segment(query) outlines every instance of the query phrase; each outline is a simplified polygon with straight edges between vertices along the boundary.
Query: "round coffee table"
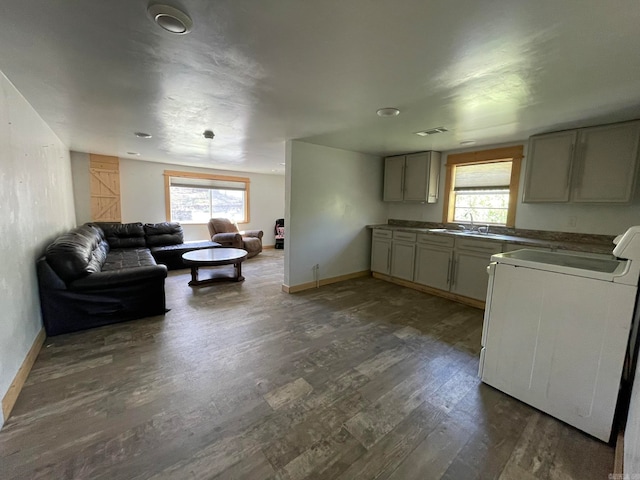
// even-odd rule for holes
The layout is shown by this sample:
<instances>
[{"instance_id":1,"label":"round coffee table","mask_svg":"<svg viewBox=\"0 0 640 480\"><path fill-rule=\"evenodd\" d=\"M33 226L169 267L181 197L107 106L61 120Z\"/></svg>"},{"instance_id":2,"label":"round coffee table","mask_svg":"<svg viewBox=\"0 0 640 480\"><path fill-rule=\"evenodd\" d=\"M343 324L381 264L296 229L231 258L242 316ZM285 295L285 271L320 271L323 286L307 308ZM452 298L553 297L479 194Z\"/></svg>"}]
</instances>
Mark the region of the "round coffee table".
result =
<instances>
[{"instance_id":1,"label":"round coffee table","mask_svg":"<svg viewBox=\"0 0 640 480\"><path fill-rule=\"evenodd\" d=\"M192 278L188 286L198 286L205 285L220 281L229 280L239 282L244 280L241 271L241 264L247 257L248 252L242 249L228 248L208 248L188 252L183 254L182 257L185 265L190 266ZM198 271L199 267L221 266L224 265L234 265L234 274L232 275L224 271L212 271L210 277L202 280L198 280Z\"/></svg>"}]
</instances>

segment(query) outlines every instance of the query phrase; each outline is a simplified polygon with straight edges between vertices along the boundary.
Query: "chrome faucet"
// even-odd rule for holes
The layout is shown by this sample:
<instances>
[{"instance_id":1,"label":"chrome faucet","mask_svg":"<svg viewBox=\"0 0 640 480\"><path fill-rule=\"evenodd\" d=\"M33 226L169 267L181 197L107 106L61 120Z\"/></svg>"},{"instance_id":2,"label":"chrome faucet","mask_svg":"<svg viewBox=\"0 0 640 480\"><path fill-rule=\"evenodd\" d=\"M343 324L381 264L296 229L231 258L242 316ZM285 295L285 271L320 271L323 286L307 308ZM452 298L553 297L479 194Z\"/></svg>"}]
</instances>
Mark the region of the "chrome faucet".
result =
<instances>
[{"instance_id":1,"label":"chrome faucet","mask_svg":"<svg viewBox=\"0 0 640 480\"><path fill-rule=\"evenodd\" d=\"M470 230L473 231L474 229L474 223L473 216L471 212L469 212L465 215L470 218Z\"/></svg>"}]
</instances>

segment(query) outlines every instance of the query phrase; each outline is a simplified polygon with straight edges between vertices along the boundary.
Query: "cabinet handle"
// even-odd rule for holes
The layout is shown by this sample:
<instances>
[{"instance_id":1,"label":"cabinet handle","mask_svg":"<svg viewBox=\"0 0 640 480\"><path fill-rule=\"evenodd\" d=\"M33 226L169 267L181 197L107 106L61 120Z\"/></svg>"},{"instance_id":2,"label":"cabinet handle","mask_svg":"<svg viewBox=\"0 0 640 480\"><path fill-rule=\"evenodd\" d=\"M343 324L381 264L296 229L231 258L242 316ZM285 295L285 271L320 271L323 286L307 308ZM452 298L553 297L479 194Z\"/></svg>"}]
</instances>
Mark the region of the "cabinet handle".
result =
<instances>
[{"instance_id":1,"label":"cabinet handle","mask_svg":"<svg viewBox=\"0 0 640 480\"><path fill-rule=\"evenodd\" d=\"M405 187L405 175L406 165L404 165L402 166L401 177L401 189L404 197Z\"/></svg>"},{"instance_id":2,"label":"cabinet handle","mask_svg":"<svg viewBox=\"0 0 640 480\"><path fill-rule=\"evenodd\" d=\"M391 264L391 249L389 246L388 250L387 263L387 273L390 274Z\"/></svg>"},{"instance_id":3,"label":"cabinet handle","mask_svg":"<svg viewBox=\"0 0 640 480\"><path fill-rule=\"evenodd\" d=\"M576 177L576 182L575 184L578 189L582 186L582 176L584 168L584 158L586 146L586 142L582 142L579 146L576 157L579 161L578 166Z\"/></svg>"},{"instance_id":4,"label":"cabinet handle","mask_svg":"<svg viewBox=\"0 0 640 480\"><path fill-rule=\"evenodd\" d=\"M451 256L448 263L447 278L447 285L451 284L450 283L451 275L451 270L452 258Z\"/></svg>"},{"instance_id":5,"label":"cabinet handle","mask_svg":"<svg viewBox=\"0 0 640 480\"><path fill-rule=\"evenodd\" d=\"M457 262L455 258L454 258L452 262L452 274L451 272L452 281L451 287L455 287L457 281L456 274L456 268Z\"/></svg>"},{"instance_id":6,"label":"cabinet handle","mask_svg":"<svg viewBox=\"0 0 640 480\"><path fill-rule=\"evenodd\" d=\"M570 156L570 161L569 168L566 185L567 189L570 188L571 180L572 180L573 168L575 161L575 156L576 144L572 143L571 147Z\"/></svg>"}]
</instances>

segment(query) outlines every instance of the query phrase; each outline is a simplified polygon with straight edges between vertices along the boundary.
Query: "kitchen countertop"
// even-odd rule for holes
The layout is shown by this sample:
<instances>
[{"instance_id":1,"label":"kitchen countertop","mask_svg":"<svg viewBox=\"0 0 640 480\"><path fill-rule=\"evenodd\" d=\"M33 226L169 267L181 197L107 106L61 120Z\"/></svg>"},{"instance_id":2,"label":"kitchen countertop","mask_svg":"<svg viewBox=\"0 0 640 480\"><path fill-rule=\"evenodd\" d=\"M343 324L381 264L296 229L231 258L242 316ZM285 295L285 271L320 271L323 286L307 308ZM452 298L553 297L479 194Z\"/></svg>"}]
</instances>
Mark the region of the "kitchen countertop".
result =
<instances>
[{"instance_id":1,"label":"kitchen countertop","mask_svg":"<svg viewBox=\"0 0 640 480\"><path fill-rule=\"evenodd\" d=\"M524 235L519 235L517 231L513 234L492 233L484 234L452 230L445 230L443 226L425 227L419 227L396 224L380 224L376 225L368 225L367 228L374 229L381 229L442 236L471 238L480 240L520 245L524 248L528 247L547 248L554 250L566 250L590 253L611 254L614 246L611 240L606 236L587 235L563 232L547 232L526 230ZM554 236L557 238L535 238L541 236Z\"/></svg>"}]
</instances>

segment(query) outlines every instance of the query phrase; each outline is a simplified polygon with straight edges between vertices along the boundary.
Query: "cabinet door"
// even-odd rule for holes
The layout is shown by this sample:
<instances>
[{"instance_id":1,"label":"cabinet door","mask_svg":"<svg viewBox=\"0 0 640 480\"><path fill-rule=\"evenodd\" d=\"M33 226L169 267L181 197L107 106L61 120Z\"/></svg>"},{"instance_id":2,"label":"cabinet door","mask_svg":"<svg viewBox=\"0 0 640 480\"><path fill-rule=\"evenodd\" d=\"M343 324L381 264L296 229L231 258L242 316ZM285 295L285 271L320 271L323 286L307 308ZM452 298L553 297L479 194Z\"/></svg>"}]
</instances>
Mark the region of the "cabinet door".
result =
<instances>
[{"instance_id":1,"label":"cabinet door","mask_svg":"<svg viewBox=\"0 0 640 480\"><path fill-rule=\"evenodd\" d=\"M404 183L405 156L385 157L384 184L383 201L403 201Z\"/></svg>"},{"instance_id":2,"label":"cabinet door","mask_svg":"<svg viewBox=\"0 0 640 480\"><path fill-rule=\"evenodd\" d=\"M413 281L413 274L415 258L415 243L393 241L392 247L391 266L391 276L409 281Z\"/></svg>"},{"instance_id":3,"label":"cabinet door","mask_svg":"<svg viewBox=\"0 0 640 480\"><path fill-rule=\"evenodd\" d=\"M436 203L438 199L440 179L441 161L441 152L430 151L430 159L429 174L427 192L427 203Z\"/></svg>"},{"instance_id":4,"label":"cabinet door","mask_svg":"<svg viewBox=\"0 0 640 480\"><path fill-rule=\"evenodd\" d=\"M488 277L487 268L490 262L491 254L471 252L469 251L456 251L454 255L453 272L451 291L453 293L478 300L485 301L486 297L488 282Z\"/></svg>"},{"instance_id":5,"label":"cabinet door","mask_svg":"<svg viewBox=\"0 0 640 480\"><path fill-rule=\"evenodd\" d=\"M387 239L375 238L375 236L372 240L371 267L372 271L388 275L390 271L391 240Z\"/></svg>"},{"instance_id":6,"label":"cabinet door","mask_svg":"<svg viewBox=\"0 0 640 480\"><path fill-rule=\"evenodd\" d=\"M405 182L404 201L415 201L426 202L428 198L428 192L430 168L430 153L421 153L406 156L405 177Z\"/></svg>"},{"instance_id":7,"label":"cabinet door","mask_svg":"<svg viewBox=\"0 0 640 480\"><path fill-rule=\"evenodd\" d=\"M571 200L577 202L612 203L625 203L631 200L635 183L636 171L638 156L638 141L640 137L640 122L634 122L584 129L580 131L578 149L576 157L576 173Z\"/></svg>"},{"instance_id":8,"label":"cabinet door","mask_svg":"<svg viewBox=\"0 0 640 480\"><path fill-rule=\"evenodd\" d=\"M572 163L577 135L577 130L530 137L526 161L526 174L524 187L523 202L567 202L569 198L570 186L572 174Z\"/></svg>"},{"instance_id":9,"label":"cabinet door","mask_svg":"<svg viewBox=\"0 0 640 480\"><path fill-rule=\"evenodd\" d=\"M451 269L452 249L422 245L417 245L414 278L414 282L424 285L443 290L448 291Z\"/></svg>"}]
</instances>

